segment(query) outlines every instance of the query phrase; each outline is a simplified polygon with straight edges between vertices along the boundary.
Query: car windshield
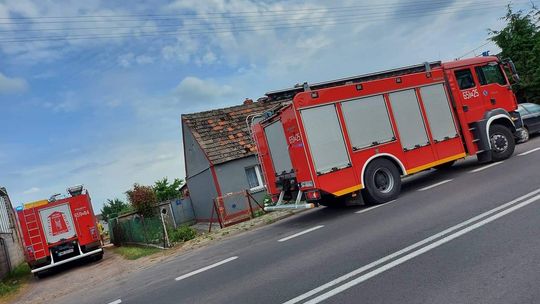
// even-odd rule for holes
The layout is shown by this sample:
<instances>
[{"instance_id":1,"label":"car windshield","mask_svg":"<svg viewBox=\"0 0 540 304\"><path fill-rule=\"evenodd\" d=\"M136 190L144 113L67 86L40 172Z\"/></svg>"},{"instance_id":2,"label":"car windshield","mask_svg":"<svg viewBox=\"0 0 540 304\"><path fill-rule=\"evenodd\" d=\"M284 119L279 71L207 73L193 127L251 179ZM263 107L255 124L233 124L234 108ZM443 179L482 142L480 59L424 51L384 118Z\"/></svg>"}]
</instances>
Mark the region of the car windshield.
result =
<instances>
[{"instance_id":1,"label":"car windshield","mask_svg":"<svg viewBox=\"0 0 540 304\"><path fill-rule=\"evenodd\" d=\"M540 111L540 105L531 103L528 103L520 105L523 106L528 112L535 113L539 113Z\"/></svg>"},{"instance_id":2,"label":"car windshield","mask_svg":"<svg viewBox=\"0 0 540 304\"><path fill-rule=\"evenodd\" d=\"M522 116L528 114L528 111L521 105L519 105L517 111L518 109L518 111Z\"/></svg>"}]
</instances>

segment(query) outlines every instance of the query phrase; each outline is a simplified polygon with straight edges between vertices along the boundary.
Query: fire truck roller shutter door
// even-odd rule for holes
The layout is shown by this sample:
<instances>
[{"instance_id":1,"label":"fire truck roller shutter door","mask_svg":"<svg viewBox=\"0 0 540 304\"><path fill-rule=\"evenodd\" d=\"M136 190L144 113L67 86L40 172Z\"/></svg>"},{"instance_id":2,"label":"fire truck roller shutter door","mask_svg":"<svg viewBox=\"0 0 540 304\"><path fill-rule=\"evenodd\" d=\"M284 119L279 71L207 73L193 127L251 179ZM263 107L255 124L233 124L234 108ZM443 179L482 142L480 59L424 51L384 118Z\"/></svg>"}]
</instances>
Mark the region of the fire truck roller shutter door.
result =
<instances>
[{"instance_id":1,"label":"fire truck roller shutter door","mask_svg":"<svg viewBox=\"0 0 540 304\"><path fill-rule=\"evenodd\" d=\"M288 149L288 146L284 131L282 124L280 120L279 120L265 127L264 131L267 140L274 169L277 174L280 175L284 172L288 173L292 170L292 166L290 157Z\"/></svg>"},{"instance_id":2,"label":"fire truck roller shutter door","mask_svg":"<svg viewBox=\"0 0 540 304\"><path fill-rule=\"evenodd\" d=\"M436 84L434 85L427 86L420 88L420 92L425 108L428 121L431 128L432 136L435 141L442 141L446 139L457 137L457 132L446 93L442 84Z\"/></svg>"},{"instance_id":3,"label":"fire truck roller shutter door","mask_svg":"<svg viewBox=\"0 0 540 304\"><path fill-rule=\"evenodd\" d=\"M346 126L350 139L353 150L364 148L388 142L395 139L385 101L382 95L375 96L347 101L342 103L343 114Z\"/></svg>"},{"instance_id":4,"label":"fire truck roller shutter door","mask_svg":"<svg viewBox=\"0 0 540 304\"><path fill-rule=\"evenodd\" d=\"M301 115L311 154L312 155L317 173L325 173L331 171L335 168L340 169L350 165L350 161L346 149L340 124L334 104L322 106L301 110Z\"/></svg>"},{"instance_id":5,"label":"fire truck roller shutter door","mask_svg":"<svg viewBox=\"0 0 540 304\"><path fill-rule=\"evenodd\" d=\"M402 146L404 150L410 150L420 146L424 146L429 145L429 141L423 120L415 90L411 89L388 94L389 95L391 104Z\"/></svg>"}]
</instances>

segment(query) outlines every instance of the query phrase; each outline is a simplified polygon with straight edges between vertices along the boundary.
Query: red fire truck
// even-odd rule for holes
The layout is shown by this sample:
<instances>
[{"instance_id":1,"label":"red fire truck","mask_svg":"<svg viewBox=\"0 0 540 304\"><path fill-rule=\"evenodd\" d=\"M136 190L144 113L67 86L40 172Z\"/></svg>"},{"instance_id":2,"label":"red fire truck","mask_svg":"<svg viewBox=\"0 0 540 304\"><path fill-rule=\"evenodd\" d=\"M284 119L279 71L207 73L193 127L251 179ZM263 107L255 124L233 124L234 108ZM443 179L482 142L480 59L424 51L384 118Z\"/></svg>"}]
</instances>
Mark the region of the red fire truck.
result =
<instances>
[{"instance_id":1,"label":"red fire truck","mask_svg":"<svg viewBox=\"0 0 540 304\"><path fill-rule=\"evenodd\" d=\"M516 82L519 78L511 61L492 57L479 57L443 63L434 62L311 85L296 86L290 89L266 93L270 100L291 100L273 111L265 114L251 125L267 187L276 205L266 209L307 208L336 201L336 198L363 197L365 202L377 204L395 199L401 191L401 177L432 168L450 167L456 160L475 154L480 162L500 161L512 156L516 137L523 123L517 110L517 102L506 73L510 74ZM297 204L281 204L285 199L295 198ZM300 204L303 197L310 203Z\"/></svg>"},{"instance_id":2,"label":"red fire truck","mask_svg":"<svg viewBox=\"0 0 540 304\"><path fill-rule=\"evenodd\" d=\"M102 259L103 253L96 218L93 211L89 193L81 185L68 188L69 197L58 198L59 194L52 197L48 200L40 201L17 208L17 214L19 226L23 240L26 260L35 275L40 276L46 270L68 262L87 257L97 260Z\"/></svg>"}]
</instances>

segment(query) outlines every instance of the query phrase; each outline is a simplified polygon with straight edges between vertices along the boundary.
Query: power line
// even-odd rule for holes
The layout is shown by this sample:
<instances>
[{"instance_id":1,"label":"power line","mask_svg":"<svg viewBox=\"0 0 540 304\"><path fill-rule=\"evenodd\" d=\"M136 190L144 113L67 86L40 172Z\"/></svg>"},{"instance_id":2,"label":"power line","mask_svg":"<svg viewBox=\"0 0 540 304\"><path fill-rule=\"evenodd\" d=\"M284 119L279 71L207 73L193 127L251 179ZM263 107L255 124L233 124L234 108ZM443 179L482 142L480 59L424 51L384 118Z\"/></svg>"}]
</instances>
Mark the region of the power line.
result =
<instances>
[{"instance_id":1,"label":"power line","mask_svg":"<svg viewBox=\"0 0 540 304\"><path fill-rule=\"evenodd\" d=\"M405 3L395 2L380 4L376 4L344 6L328 7L307 8L289 9L291 8L276 10L259 10L251 11L229 12L205 12L204 15L220 15L229 14L242 15L247 14L288 13L319 11L337 10L357 8L367 8L405 6L412 6L424 4L447 4L448 0L417 0ZM83 15L61 16L50 16L28 17L1 17L0 20L23 20L46 19L66 19L89 18L114 18L137 17L168 17L189 16L193 16L193 13L183 12L185 13L169 14L135 14L113 15ZM466 2L463 4L469 4L467 0L461 0ZM461 1L457 0L452 3L458 3Z\"/></svg>"},{"instance_id":2,"label":"power line","mask_svg":"<svg viewBox=\"0 0 540 304\"><path fill-rule=\"evenodd\" d=\"M95 26L91 27L83 27L61 28L22 29L6 30L0 31L0 33L36 32L53 31L68 31L73 30L82 31L86 30L113 29L133 29L135 26ZM333 17L334 18L351 17L355 16L360 17L385 16L392 12L385 11L373 12L372 13L344 11L345 12L336 12L323 16L308 16L301 19L304 20L327 18ZM173 24L161 24L141 25L137 26L137 29L144 28L161 28L191 25L202 25L202 22L190 23L186 23L186 21L193 21L195 20L178 20L183 21L182 25L177 23ZM275 21L273 20L262 20L259 18L257 19L238 20L234 23L254 23L261 24L265 22ZM465 6L469 9L478 9L480 5L483 9L486 5L491 3L490 2L485 2L481 3L474 3L476 4ZM411 7L401 11L401 13L410 13L420 11L425 11L424 7L421 9L417 8ZM229 25L232 23L230 22L214 22L210 25ZM465 7L452 7L452 9L460 9ZM265 16L275 18L276 16ZM114 22L113 20L108 22ZM284 16L279 16L280 18Z\"/></svg>"},{"instance_id":3,"label":"power line","mask_svg":"<svg viewBox=\"0 0 540 304\"><path fill-rule=\"evenodd\" d=\"M242 14L264 14L269 13L277 15L285 15L295 14L303 12L313 12L319 11L323 12L330 11L336 11L356 9L362 8L362 11L379 9L384 8L402 8L413 7L421 8L425 10L434 9L440 7L444 8L448 1L437 0L431 1L419 1L404 3L394 3L350 6L340 7L316 8L294 9L269 11L233 12L230 13L226 12L204 13L205 17L193 14L157 15L121 15L123 16L134 17L132 16L148 17L143 19L122 19L100 20L83 20L90 16L73 16L71 17L65 16L66 19L71 19L75 18L80 20L66 20L42 21L30 21L41 18L50 18L48 17L36 17L20 18L26 20L21 22L0 22L0 24L6 25L29 24L69 23L85 23L108 22L130 22L153 21L182 20L189 19L193 20L202 19L206 20L216 18L220 19L225 18L251 17L249 16L242 16ZM452 4L466 5L463 7L469 7L474 5L493 4L492 1L481 1L473 4L456 1ZM115 18L120 16L93 16L91 18ZM529 3L528 1L522 0L518 0L514 3ZM271 16L250 16L253 17L273 17ZM14 19L12 18L0 18L0 20L4 19ZM51 17L54 18L61 18L59 17Z\"/></svg>"},{"instance_id":4,"label":"power line","mask_svg":"<svg viewBox=\"0 0 540 304\"><path fill-rule=\"evenodd\" d=\"M233 32L281 29L289 29L311 27L315 27L323 25L336 25L356 23L364 23L390 19L402 19L414 17L434 16L439 15L456 13L462 10L449 10L433 12L413 12L401 14L397 16L391 14L367 16L365 19L355 15L342 18L336 21L332 20L327 20L323 17L313 21L281 24L270 24L260 23L253 27L235 27L203 29L186 29L158 31L152 31L123 34L104 34L60 36L37 36L25 37L18 39L13 39L7 38L0 41L0 42L5 43L33 42L44 41L55 41L70 40L93 39L123 38L136 37L144 37L156 35L175 35L184 34L195 35ZM476 10L483 10L500 8L496 6L491 7L469 8L465 13Z\"/></svg>"},{"instance_id":5,"label":"power line","mask_svg":"<svg viewBox=\"0 0 540 304\"><path fill-rule=\"evenodd\" d=\"M473 49L459 57L456 58L459 59L460 59L472 53L473 53L479 49L491 43L494 43L492 42L494 41L490 40L485 43Z\"/></svg>"}]
</instances>

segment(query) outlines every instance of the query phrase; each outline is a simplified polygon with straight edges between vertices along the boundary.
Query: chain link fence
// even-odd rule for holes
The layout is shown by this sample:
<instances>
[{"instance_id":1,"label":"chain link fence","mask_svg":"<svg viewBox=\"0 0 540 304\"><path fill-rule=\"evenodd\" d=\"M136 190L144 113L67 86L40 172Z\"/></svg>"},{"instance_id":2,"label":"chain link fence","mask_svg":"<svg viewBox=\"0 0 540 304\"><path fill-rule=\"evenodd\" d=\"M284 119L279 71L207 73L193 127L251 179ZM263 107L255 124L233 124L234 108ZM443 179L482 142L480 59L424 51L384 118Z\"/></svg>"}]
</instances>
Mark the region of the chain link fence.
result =
<instances>
[{"instance_id":1,"label":"chain link fence","mask_svg":"<svg viewBox=\"0 0 540 304\"><path fill-rule=\"evenodd\" d=\"M137 214L131 214L109 220L109 227L111 234L111 242L116 246L128 244L149 245L159 247L167 247L164 231L163 222L159 216L153 217L144 217Z\"/></svg>"}]
</instances>

